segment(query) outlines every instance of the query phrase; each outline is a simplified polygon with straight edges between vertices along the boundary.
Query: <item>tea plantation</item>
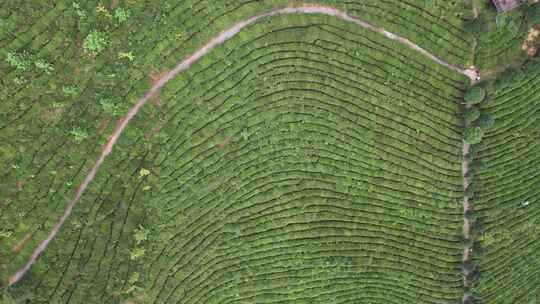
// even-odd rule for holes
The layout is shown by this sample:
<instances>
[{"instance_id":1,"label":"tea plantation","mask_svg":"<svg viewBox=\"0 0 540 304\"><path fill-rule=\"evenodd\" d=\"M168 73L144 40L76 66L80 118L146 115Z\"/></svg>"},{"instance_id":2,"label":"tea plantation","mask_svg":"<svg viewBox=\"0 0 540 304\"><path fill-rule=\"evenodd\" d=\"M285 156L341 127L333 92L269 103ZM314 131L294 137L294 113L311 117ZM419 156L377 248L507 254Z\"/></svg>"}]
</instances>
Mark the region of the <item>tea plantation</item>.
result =
<instances>
[{"instance_id":1,"label":"tea plantation","mask_svg":"<svg viewBox=\"0 0 540 304\"><path fill-rule=\"evenodd\" d=\"M7 0L0 14L0 303L438 303L536 303L540 294L539 176L536 169L539 156L540 62L520 49L530 27L537 26L533 17L538 5L525 5L499 18L488 4L477 8L488 31L471 31L473 2L432 0L292 1L273 0L99 1L37 1ZM475 70L488 77L478 82ZM491 21L502 30L494 32Z\"/></svg>"}]
</instances>

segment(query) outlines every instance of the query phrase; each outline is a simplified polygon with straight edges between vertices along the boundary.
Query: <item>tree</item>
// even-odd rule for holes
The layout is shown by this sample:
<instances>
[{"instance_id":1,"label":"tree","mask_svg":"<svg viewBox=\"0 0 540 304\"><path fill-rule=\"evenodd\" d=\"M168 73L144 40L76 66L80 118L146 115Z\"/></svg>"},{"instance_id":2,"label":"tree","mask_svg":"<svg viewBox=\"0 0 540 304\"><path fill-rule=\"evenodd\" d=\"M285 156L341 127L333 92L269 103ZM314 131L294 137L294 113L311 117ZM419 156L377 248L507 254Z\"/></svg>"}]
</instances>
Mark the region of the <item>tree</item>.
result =
<instances>
[{"instance_id":1,"label":"tree","mask_svg":"<svg viewBox=\"0 0 540 304\"><path fill-rule=\"evenodd\" d=\"M480 117L480 115L481 115L479 110L475 108L469 108L471 109L467 109L465 113L465 124L468 125L469 125Z\"/></svg>"},{"instance_id":2,"label":"tree","mask_svg":"<svg viewBox=\"0 0 540 304\"><path fill-rule=\"evenodd\" d=\"M477 121L477 126L483 129L488 129L492 127L494 123L494 119L490 115L486 113L481 113Z\"/></svg>"},{"instance_id":3,"label":"tree","mask_svg":"<svg viewBox=\"0 0 540 304\"><path fill-rule=\"evenodd\" d=\"M483 137L484 133L484 131L479 127L470 127L472 128L468 128L465 135L465 141L469 143L470 144L476 144L480 143Z\"/></svg>"},{"instance_id":4,"label":"tree","mask_svg":"<svg viewBox=\"0 0 540 304\"><path fill-rule=\"evenodd\" d=\"M464 98L465 102L470 105L474 104L478 104L482 102L485 98L486 97L486 93L484 89L480 87L472 87L466 94Z\"/></svg>"}]
</instances>

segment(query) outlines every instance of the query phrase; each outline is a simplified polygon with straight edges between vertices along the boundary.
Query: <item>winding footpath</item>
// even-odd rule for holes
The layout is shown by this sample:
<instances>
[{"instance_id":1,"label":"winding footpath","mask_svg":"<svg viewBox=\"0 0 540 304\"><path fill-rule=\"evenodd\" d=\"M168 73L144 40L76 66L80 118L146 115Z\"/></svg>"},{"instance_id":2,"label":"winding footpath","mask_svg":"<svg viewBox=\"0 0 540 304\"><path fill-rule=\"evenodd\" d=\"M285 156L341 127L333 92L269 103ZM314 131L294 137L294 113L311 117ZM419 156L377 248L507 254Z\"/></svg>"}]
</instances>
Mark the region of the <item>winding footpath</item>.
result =
<instances>
[{"instance_id":1,"label":"winding footpath","mask_svg":"<svg viewBox=\"0 0 540 304\"><path fill-rule=\"evenodd\" d=\"M217 35L196 51L183 60L150 88L148 92L140 98L124 117L119 120L116 127L90 171L78 188L73 198L69 203L61 216L48 235L35 249L24 266L10 277L8 282L9 286L14 285L24 276L45 250L49 244L56 236L78 202L88 186L92 181L106 157L110 154L115 144L130 121L149 100L168 82L187 69L210 51L236 35L243 29L266 17L293 14L320 14L332 16L357 25L365 29L382 34L388 38L419 52L426 57L438 64L468 77L474 83L478 76L474 69L467 69L448 63L409 40L364 21L349 15L345 12L329 6L309 5L303 5L276 9L263 14L254 16L239 22ZM467 172L468 163L463 160L463 173ZM469 147L464 142L463 153L468 153ZM465 198L464 209L467 202ZM464 178L464 183L468 181Z\"/></svg>"}]
</instances>

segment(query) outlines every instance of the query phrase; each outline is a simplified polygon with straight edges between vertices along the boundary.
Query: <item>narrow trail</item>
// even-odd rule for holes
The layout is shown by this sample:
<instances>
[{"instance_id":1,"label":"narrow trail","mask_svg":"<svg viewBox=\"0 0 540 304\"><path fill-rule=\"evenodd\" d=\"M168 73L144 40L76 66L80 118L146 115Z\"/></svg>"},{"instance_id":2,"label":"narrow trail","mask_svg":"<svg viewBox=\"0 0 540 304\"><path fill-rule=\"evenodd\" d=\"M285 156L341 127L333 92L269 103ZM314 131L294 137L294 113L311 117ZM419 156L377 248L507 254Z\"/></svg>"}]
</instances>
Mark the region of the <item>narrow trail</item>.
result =
<instances>
[{"instance_id":1,"label":"narrow trail","mask_svg":"<svg viewBox=\"0 0 540 304\"><path fill-rule=\"evenodd\" d=\"M62 215L46 238L35 248L25 265L15 273L9 277L8 283L10 287L22 278L45 250L49 244L56 236L82 195L97 173L104 160L111 152L118 139L130 121L148 101L153 96L169 81L188 68L213 49L238 34L241 30L263 18L280 15L297 14L322 14L336 17L345 21L353 23L365 29L382 34L388 38L415 50L436 63L449 69L466 76L474 82L478 75L474 69L465 69L447 62L443 60L407 39L357 18L349 15L345 12L332 7L312 4L306 4L297 6L281 8L259 15L254 16L239 22L217 35L196 51L183 60L156 83L150 89L144 96L140 98L125 116L120 119L116 127L90 171L78 188L73 198L68 204Z\"/></svg>"},{"instance_id":2,"label":"narrow trail","mask_svg":"<svg viewBox=\"0 0 540 304\"><path fill-rule=\"evenodd\" d=\"M463 140L462 155L462 168L463 190L465 192L471 182L468 177L470 163L467 156L470 152L470 145L467 141ZM469 198L464 194L463 201L463 236L465 240L470 238L471 221L466 217L467 212L471 211L472 207ZM464 264L471 261L472 249L464 245L462 261ZM479 9L476 0L472 0L472 5L473 15L475 19L479 17ZM473 64L478 42L476 38L474 38L472 48ZM463 271L463 285L465 288L469 286L465 269ZM475 85L480 79L480 75L476 78L471 78L471 86ZM462 300L464 304L469 300L464 292ZM465 104L465 111L469 110L472 106L469 104ZM469 127L465 123L464 128Z\"/></svg>"},{"instance_id":3,"label":"narrow trail","mask_svg":"<svg viewBox=\"0 0 540 304\"><path fill-rule=\"evenodd\" d=\"M463 188L464 193L471 182L467 176L469 171L469 161L466 156L470 153L470 144L463 139L462 156L462 166ZM471 222L466 216L467 212L473 209L472 208L469 198L465 195L463 197L463 235L464 239L469 239L470 237ZM471 259L472 249L465 245L463 251L463 256L462 260L463 264L470 262ZM465 269L463 269L463 285L465 288L469 287L470 283L467 278L467 274ZM465 292L462 299L463 303L467 303L468 297ZM471 107L468 103L465 106L465 112ZM471 85L475 84L474 80ZM467 128L467 125L464 126Z\"/></svg>"}]
</instances>

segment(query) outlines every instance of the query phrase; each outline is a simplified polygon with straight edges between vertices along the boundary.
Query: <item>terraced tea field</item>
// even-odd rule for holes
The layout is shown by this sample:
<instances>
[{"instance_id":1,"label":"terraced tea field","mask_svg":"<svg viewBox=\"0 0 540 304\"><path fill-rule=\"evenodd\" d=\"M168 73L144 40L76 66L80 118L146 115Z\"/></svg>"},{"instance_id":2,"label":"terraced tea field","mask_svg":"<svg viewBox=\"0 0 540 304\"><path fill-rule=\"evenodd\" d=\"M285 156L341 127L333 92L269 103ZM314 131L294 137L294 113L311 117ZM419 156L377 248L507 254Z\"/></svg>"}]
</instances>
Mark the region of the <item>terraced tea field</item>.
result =
<instances>
[{"instance_id":1,"label":"terraced tea field","mask_svg":"<svg viewBox=\"0 0 540 304\"><path fill-rule=\"evenodd\" d=\"M540 69L538 63L526 65L525 73L515 75L507 87L492 89L491 100L484 108L499 122L493 130L487 133L484 141L478 150L488 169L478 172L478 198L476 202L477 213L485 231L482 241L484 252L479 259L479 266L482 271L483 279L479 281L478 291L486 303L534 303L539 295L539 280L540 258L538 250L539 242L539 213L538 204L539 178L537 166L539 154L539 133L538 124L540 104L538 85Z\"/></svg>"},{"instance_id":2,"label":"terraced tea field","mask_svg":"<svg viewBox=\"0 0 540 304\"><path fill-rule=\"evenodd\" d=\"M535 85L539 76L536 62L506 85L481 83L489 97L477 107L496 120L479 144L469 145L464 136L474 124L464 122L464 113L478 106L463 105L478 74L469 66L483 57L471 47L478 42L463 27L463 19L470 13L462 3L442 1L322 1L315 3L276 1L128 1L97 2L11 3L1 12L0 51L1 98L0 146L0 278L6 290L1 303L468 303L469 289L475 303L530 303L538 292L538 236L536 232L500 240L498 231L536 231L535 170L522 159L534 162L538 94ZM467 263L473 263L481 277L469 275ZM473 239L472 251L467 251L467 239ZM478 224L486 227L477 237Z\"/></svg>"}]
</instances>

